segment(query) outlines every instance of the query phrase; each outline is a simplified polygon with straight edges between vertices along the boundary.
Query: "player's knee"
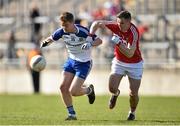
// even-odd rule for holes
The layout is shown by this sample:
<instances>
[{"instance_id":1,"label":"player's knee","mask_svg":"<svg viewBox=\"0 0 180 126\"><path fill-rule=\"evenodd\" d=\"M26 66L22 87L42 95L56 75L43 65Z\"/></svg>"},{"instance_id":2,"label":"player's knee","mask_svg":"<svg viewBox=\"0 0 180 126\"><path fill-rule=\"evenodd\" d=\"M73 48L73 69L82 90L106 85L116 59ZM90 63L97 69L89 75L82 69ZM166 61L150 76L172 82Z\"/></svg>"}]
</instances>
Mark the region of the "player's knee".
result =
<instances>
[{"instance_id":1,"label":"player's knee","mask_svg":"<svg viewBox=\"0 0 180 126\"><path fill-rule=\"evenodd\" d=\"M64 93L69 92L69 86L68 88L65 84L61 84L60 89L61 92Z\"/></svg>"}]
</instances>

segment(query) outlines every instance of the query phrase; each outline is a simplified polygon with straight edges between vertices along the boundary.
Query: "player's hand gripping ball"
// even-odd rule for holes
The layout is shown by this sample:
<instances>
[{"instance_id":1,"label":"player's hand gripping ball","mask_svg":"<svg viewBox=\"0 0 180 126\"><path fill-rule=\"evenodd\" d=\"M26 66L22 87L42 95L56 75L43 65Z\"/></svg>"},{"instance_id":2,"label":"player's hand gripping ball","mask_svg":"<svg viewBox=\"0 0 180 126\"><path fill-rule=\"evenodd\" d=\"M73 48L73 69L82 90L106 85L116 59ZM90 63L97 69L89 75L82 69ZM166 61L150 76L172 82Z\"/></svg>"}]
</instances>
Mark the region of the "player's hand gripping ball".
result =
<instances>
[{"instance_id":1,"label":"player's hand gripping ball","mask_svg":"<svg viewBox=\"0 0 180 126\"><path fill-rule=\"evenodd\" d=\"M30 61L30 67L35 71L39 72L45 69L46 65L46 61L44 57L40 55L35 55L37 56L33 56Z\"/></svg>"}]
</instances>

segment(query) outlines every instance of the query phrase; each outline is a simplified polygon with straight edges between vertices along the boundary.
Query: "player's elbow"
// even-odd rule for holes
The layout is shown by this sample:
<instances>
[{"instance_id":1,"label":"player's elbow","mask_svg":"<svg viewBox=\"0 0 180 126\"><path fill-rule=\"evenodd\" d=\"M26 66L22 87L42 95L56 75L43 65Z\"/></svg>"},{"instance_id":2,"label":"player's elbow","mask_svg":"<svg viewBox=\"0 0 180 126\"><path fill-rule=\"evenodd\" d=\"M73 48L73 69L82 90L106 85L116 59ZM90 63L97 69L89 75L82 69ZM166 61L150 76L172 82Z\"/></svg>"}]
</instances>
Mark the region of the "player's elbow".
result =
<instances>
[{"instance_id":1,"label":"player's elbow","mask_svg":"<svg viewBox=\"0 0 180 126\"><path fill-rule=\"evenodd\" d=\"M99 21L95 21L91 24L94 26L97 26L101 23Z\"/></svg>"},{"instance_id":2,"label":"player's elbow","mask_svg":"<svg viewBox=\"0 0 180 126\"><path fill-rule=\"evenodd\" d=\"M102 22L100 21L95 21L92 23L92 27L93 27L97 28L102 26Z\"/></svg>"}]
</instances>

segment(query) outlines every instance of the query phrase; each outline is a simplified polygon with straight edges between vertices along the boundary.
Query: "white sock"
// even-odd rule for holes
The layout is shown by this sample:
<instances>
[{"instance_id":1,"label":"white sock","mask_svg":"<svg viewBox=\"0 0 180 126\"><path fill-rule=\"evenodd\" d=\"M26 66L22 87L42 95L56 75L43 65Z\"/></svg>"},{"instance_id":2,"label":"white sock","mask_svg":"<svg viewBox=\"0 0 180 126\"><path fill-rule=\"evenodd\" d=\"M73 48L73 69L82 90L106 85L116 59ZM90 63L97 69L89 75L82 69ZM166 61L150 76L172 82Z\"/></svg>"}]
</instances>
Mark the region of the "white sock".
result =
<instances>
[{"instance_id":1,"label":"white sock","mask_svg":"<svg viewBox=\"0 0 180 126\"><path fill-rule=\"evenodd\" d=\"M130 109L129 113L130 115L130 113L134 115L135 115L135 111L133 112L132 113Z\"/></svg>"},{"instance_id":2,"label":"white sock","mask_svg":"<svg viewBox=\"0 0 180 126\"><path fill-rule=\"evenodd\" d=\"M87 89L88 89L87 95L89 95L92 91L92 89L88 87Z\"/></svg>"},{"instance_id":3,"label":"white sock","mask_svg":"<svg viewBox=\"0 0 180 126\"><path fill-rule=\"evenodd\" d=\"M76 117L76 114L68 114L68 116Z\"/></svg>"},{"instance_id":4,"label":"white sock","mask_svg":"<svg viewBox=\"0 0 180 126\"><path fill-rule=\"evenodd\" d=\"M112 95L117 96L119 95L119 90L117 90L118 91L114 94Z\"/></svg>"}]
</instances>

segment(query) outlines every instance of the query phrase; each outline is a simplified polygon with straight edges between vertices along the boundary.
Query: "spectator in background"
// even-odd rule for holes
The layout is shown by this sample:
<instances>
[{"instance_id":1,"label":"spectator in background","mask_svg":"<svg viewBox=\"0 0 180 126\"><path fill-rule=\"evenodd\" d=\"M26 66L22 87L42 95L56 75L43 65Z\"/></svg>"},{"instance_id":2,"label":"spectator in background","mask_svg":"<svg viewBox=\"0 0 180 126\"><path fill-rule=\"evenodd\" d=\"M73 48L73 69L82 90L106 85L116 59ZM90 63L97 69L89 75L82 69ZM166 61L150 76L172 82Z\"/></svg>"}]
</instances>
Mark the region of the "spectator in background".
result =
<instances>
[{"instance_id":1,"label":"spectator in background","mask_svg":"<svg viewBox=\"0 0 180 126\"><path fill-rule=\"evenodd\" d=\"M16 41L15 32L13 29L12 32L11 30L8 37L9 37L8 43L7 54L8 59L18 58L17 57L17 53L16 52L17 50L15 48Z\"/></svg>"},{"instance_id":2,"label":"spectator in background","mask_svg":"<svg viewBox=\"0 0 180 126\"><path fill-rule=\"evenodd\" d=\"M40 92L40 72L34 71L34 70L30 68L29 63L30 65L30 61L32 57L37 55L41 55L41 50L40 52L39 46L38 48L35 44L35 47L29 51L27 60L29 61L27 61L28 65L28 69L30 72L32 79L34 93L36 93L36 94Z\"/></svg>"},{"instance_id":3,"label":"spectator in background","mask_svg":"<svg viewBox=\"0 0 180 126\"><path fill-rule=\"evenodd\" d=\"M0 50L0 60L3 59L4 55L2 50Z\"/></svg>"},{"instance_id":4,"label":"spectator in background","mask_svg":"<svg viewBox=\"0 0 180 126\"><path fill-rule=\"evenodd\" d=\"M30 11L31 26L31 42L34 43L39 46L39 41L37 40L41 40L38 38L41 38L41 31L42 25L41 27L42 24L38 22L37 22L36 18L40 16L40 14L38 6L34 3L32 3Z\"/></svg>"},{"instance_id":5,"label":"spectator in background","mask_svg":"<svg viewBox=\"0 0 180 126\"><path fill-rule=\"evenodd\" d=\"M124 10L125 10L123 0L112 0L112 4L110 8L110 11L111 15L116 15L120 12Z\"/></svg>"},{"instance_id":6,"label":"spectator in background","mask_svg":"<svg viewBox=\"0 0 180 126\"><path fill-rule=\"evenodd\" d=\"M30 12L31 30L31 34L30 39L33 44L34 44L35 48L31 49L29 53L28 54L28 66L29 66L30 61L33 56L37 55L41 55L41 52L39 48L40 44L40 41L42 37L41 32L42 24L38 22L37 22L36 18L40 16L40 14L38 6L37 7L36 3L32 3L31 5ZM33 86L34 90L34 93L39 93L40 91L40 72L35 71L29 67L28 67L31 75L32 79Z\"/></svg>"},{"instance_id":7,"label":"spectator in background","mask_svg":"<svg viewBox=\"0 0 180 126\"><path fill-rule=\"evenodd\" d=\"M140 40L144 40L143 41L145 40L143 35L147 32L149 31L149 29L148 25L143 24L139 24L137 27L139 31Z\"/></svg>"},{"instance_id":8,"label":"spectator in background","mask_svg":"<svg viewBox=\"0 0 180 126\"><path fill-rule=\"evenodd\" d=\"M86 20L90 22L92 21L92 17L89 11L88 12L88 7L86 6L82 6L79 8L79 12L77 13L78 15L77 14L78 18L79 18L83 20Z\"/></svg>"},{"instance_id":9,"label":"spectator in background","mask_svg":"<svg viewBox=\"0 0 180 126\"><path fill-rule=\"evenodd\" d=\"M96 7L92 12L92 16L93 20L99 20L104 19L104 17L103 10L104 10L103 6L99 5L97 9Z\"/></svg>"},{"instance_id":10,"label":"spectator in background","mask_svg":"<svg viewBox=\"0 0 180 126\"><path fill-rule=\"evenodd\" d=\"M0 7L1 9L4 5L4 0L0 0Z\"/></svg>"}]
</instances>

